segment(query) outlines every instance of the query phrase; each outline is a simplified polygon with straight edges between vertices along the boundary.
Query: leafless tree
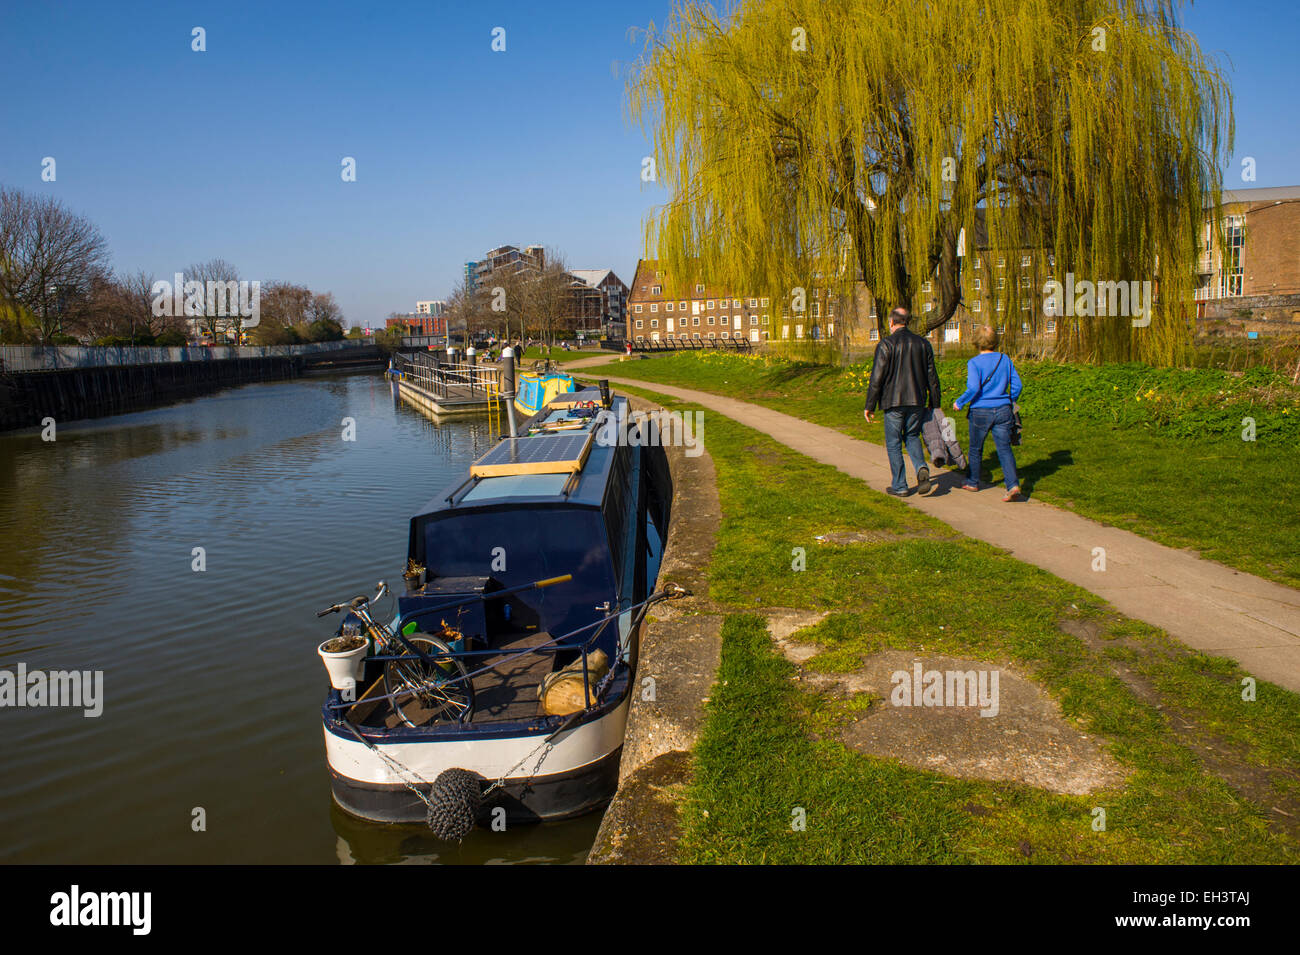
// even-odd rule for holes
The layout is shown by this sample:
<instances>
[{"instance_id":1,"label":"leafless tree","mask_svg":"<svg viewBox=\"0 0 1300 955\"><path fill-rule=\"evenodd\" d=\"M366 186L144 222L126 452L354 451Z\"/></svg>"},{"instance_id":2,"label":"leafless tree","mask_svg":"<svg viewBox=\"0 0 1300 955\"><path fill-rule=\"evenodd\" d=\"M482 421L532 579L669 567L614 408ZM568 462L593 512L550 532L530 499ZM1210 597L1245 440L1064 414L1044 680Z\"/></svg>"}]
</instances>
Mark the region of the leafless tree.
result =
<instances>
[{"instance_id":1,"label":"leafless tree","mask_svg":"<svg viewBox=\"0 0 1300 955\"><path fill-rule=\"evenodd\" d=\"M88 219L69 210L53 197L28 195L18 190L0 187L0 296L28 315L37 325L42 340L49 340L85 304L93 282L105 277L107 257L106 243L98 228Z\"/></svg>"},{"instance_id":2,"label":"leafless tree","mask_svg":"<svg viewBox=\"0 0 1300 955\"><path fill-rule=\"evenodd\" d=\"M309 324L321 321L331 321L342 325L343 314L332 293L314 294L306 310L306 319Z\"/></svg>"},{"instance_id":3,"label":"leafless tree","mask_svg":"<svg viewBox=\"0 0 1300 955\"><path fill-rule=\"evenodd\" d=\"M227 307L227 315L219 315L215 301L204 298L204 307L200 316L194 317L199 325L212 339L213 343L218 343L227 332L233 331L236 344L241 340L243 320L239 313L237 294L227 296L227 303L233 303L233 307ZM187 282L193 281L203 283L205 290L211 287L207 283L226 283L228 288L235 289L239 280L238 270L229 262L219 257L190 265L185 271L184 277Z\"/></svg>"},{"instance_id":4,"label":"leafless tree","mask_svg":"<svg viewBox=\"0 0 1300 955\"><path fill-rule=\"evenodd\" d=\"M491 328L504 340L509 341L517 334L521 339L526 336L524 328L527 303L527 273L493 273L467 302L468 313L465 318L467 322L477 321Z\"/></svg>"},{"instance_id":5,"label":"leafless tree","mask_svg":"<svg viewBox=\"0 0 1300 955\"><path fill-rule=\"evenodd\" d=\"M305 330L308 319L308 312L313 296L311 290L304 286L281 282L274 282L261 289L260 302L260 322L252 334L257 344L289 344L298 340Z\"/></svg>"},{"instance_id":6,"label":"leafless tree","mask_svg":"<svg viewBox=\"0 0 1300 955\"><path fill-rule=\"evenodd\" d=\"M566 326L571 316L573 304L573 284L576 280L569 272L563 256L555 250L547 249L545 260L545 265L540 272L530 275L524 284L528 328L549 346L553 345L556 331Z\"/></svg>"}]
</instances>

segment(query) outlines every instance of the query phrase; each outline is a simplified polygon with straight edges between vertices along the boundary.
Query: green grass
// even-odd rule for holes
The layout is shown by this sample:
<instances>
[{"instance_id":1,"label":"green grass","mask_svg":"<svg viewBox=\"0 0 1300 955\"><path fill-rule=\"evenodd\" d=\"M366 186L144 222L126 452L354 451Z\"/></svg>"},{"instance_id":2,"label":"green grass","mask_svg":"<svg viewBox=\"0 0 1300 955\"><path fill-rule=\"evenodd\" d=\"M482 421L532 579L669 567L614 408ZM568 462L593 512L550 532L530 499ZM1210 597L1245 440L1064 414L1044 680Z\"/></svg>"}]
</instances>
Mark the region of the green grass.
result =
<instances>
[{"instance_id":1,"label":"green grass","mask_svg":"<svg viewBox=\"0 0 1300 955\"><path fill-rule=\"evenodd\" d=\"M1026 388L1021 402L1026 427L1023 445L1015 451L1022 484L1035 497L1171 546L1193 549L1207 558L1293 586L1300 586L1300 555L1290 503L1300 497L1300 392L1280 376L1259 367L1238 375L1212 369L1160 370L1133 365L1098 368L1027 362L1021 368ZM599 368L600 373L691 388L746 399L876 443L883 443L883 424L867 425L860 416L870 368L866 364L837 368L707 353L671 355ZM951 402L965 387L964 361L939 363L946 413L956 418L961 446L969 451L965 415L951 412ZM991 440L985 445L983 480L1002 481ZM1254 419L1256 441L1242 441L1243 418Z\"/></svg>"},{"instance_id":2,"label":"green grass","mask_svg":"<svg viewBox=\"0 0 1300 955\"><path fill-rule=\"evenodd\" d=\"M1153 628L1115 617L1093 596L989 546L953 534L946 526L730 419L714 414L708 420L708 448L716 467L723 522L709 572L711 598L725 611L722 660L695 755L695 772L683 813L683 862L1098 862L1251 863L1300 861L1300 848L1290 835L1269 830L1265 815L1271 805L1295 808L1300 728L1300 696L1260 683L1258 702L1241 701L1239 669L1233 662L1192 652ZM1058 701L1065 718L1102 743L1129 775L1116 790L1073 798L1014 783L959 780L855 752L838 741L838 729L879 702L823 696L791 680L795 668L773 650L760 609L777 606L831 611L820 625L800 635L823 648L808 668L843 672L885 647L1005 663L1034 678ZM1206 768L1188 736L1187 725L1248 767L1263 794L1247 799ZM1092 645L1059 629L1063 619L1094 620L1107 638ZM818 534L871 530L880 542L839 545L818 543ZM1115 672L1119 661L1146 680L1154 697L1142 699ZM1107 831L1092 831L1092 809L1106 808ZM795 548L805 549L806 570L792 570ZM797 808L807 813L806 831L791 828ZM699 406L656 398L681 411Z\"/></svg>"}]
</instances>

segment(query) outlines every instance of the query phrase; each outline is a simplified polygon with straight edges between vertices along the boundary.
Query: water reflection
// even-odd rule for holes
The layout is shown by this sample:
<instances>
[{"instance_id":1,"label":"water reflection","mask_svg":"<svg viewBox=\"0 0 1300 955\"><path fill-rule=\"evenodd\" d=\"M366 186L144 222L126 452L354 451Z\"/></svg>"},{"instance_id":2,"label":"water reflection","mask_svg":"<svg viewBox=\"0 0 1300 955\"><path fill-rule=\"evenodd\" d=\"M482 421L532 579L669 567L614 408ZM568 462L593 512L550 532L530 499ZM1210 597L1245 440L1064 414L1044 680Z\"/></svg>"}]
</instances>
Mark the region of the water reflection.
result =
<instances>
[{"instance_id":1,"label":"water reflection","mask_svg":"<svg viewBox=\"0 0 1300 955\"><path fill-rule=\"evenodd\" d=\"M490 441L483 417L434 422L395 400L382 376L363 374L251 385L164 408L59 427L56 442L42 442L38 433L0 435L0 668L103 670L105 706L97 720L67 709L4 709L0 790L0 861L247 863L582 861L599 818L501 833L477 832L458 847L446 847L419 830L391 830L350 819L331 807L319 712L327 681L314 649L332 625L315 619L315 610L401 576L409 516L453 482ZM207 832L190 827L197 806L207 813ZM345 441L345 418L355 425L355 441ZM195 548L202 548L204 567L195 570Z\"/></svg>"},{"instance_id":2,"label":"water reflection","mask_svg":"<svg viewBox=\"0 0 1300 955\"><path fill-rule=\"evenodd\" d=\"M331 821L337 834L338 862L345 864L583 864L600 824L600 813L560 823L516 826L503 832L475 829L459 846L434 839L427 829L419 826L381 826L356 819L341 810L331 802Z\"/></svg>"}]
</instances>

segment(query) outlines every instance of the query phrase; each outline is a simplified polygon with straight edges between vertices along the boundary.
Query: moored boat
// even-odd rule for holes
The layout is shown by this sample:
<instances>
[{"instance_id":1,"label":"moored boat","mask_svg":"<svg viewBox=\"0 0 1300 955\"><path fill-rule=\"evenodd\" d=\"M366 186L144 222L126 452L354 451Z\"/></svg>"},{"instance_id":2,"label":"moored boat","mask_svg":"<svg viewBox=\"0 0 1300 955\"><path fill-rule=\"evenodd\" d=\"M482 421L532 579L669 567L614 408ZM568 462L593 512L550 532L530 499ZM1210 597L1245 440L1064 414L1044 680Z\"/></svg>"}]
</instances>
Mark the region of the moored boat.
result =
<instances>
[{"instance_id":1,"label":"moored boat","mask_svg":"<svg viewBox=\"0 0 1300 955\"><path fill-rule=\"evenodd\" d=\"M613 794L636 670L640 626L652 602L685 592L655 590L671 509L672 481L653 420L627 415L626 399L602 389L558 393L519 429L523 437L504 439L474 462L464 480L436 497L410 519L405 590L383 615L366 596L326 610L346 613L341 627L320 649L331 671L332 687L321 712L334 800L351 815L386 823L426 822L441 836L458 839L474 821L534 821L570 817L601 807Z\"/></svg>"},{"instance_id":2,"label":"moored boat","mask_svg":"<svg viewBox=\"0 0 1300 955\"><path fill-rule=\"evenodd\" d=\"M555 372L520 372L517 377L517 389L514 404L518 411L527 416L534 416L549 403L562 394L574 392L576 386L573 378L567 374Z\"/></svg>"}]
</instances>

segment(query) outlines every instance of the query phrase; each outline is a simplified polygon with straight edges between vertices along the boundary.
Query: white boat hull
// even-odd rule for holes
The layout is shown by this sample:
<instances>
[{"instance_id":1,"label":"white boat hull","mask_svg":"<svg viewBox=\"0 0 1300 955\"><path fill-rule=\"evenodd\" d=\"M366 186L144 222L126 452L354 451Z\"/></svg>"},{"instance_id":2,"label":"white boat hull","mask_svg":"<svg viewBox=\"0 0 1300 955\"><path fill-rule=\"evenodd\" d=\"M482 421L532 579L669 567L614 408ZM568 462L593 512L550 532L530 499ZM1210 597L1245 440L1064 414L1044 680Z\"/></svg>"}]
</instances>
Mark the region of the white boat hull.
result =
<instances>
[{"instance_id":1,"label":"white boat hull","mask_svg":"<svg viewBox=\"0 0 1300 955\"><path fill-rule=\"evenodd\" d=\"M404 783L410 781L427 793L418 780L435 780L444 770L458 768L477 773L490 784L505 776L504 785L483 804L485 817L497 806L505 807L507 819L533 821L564 818L588 812L606 803L614 794L631 693L611 710L564 731L546 748L546 733L492 737L458 735L440 739L427 737L398 742L376 736L369 747L351 734L347 738L326 727L324 735L335 800L346 811L362 818L385 823L424 822L425 804ZM405 775L389 759L410 771Z\"/></svg>"}]
</instances>

